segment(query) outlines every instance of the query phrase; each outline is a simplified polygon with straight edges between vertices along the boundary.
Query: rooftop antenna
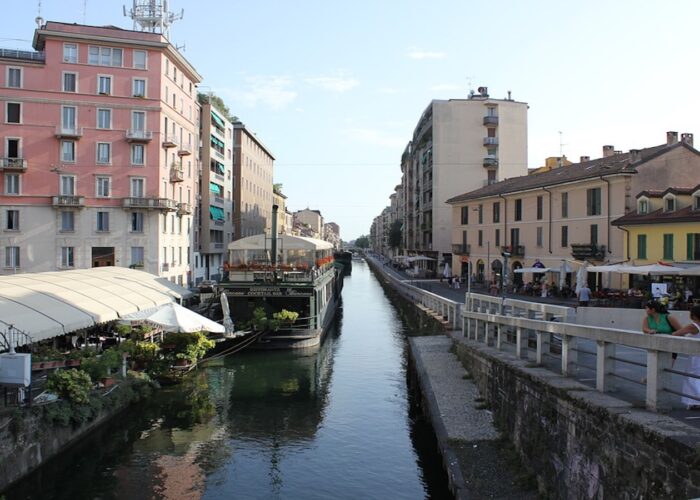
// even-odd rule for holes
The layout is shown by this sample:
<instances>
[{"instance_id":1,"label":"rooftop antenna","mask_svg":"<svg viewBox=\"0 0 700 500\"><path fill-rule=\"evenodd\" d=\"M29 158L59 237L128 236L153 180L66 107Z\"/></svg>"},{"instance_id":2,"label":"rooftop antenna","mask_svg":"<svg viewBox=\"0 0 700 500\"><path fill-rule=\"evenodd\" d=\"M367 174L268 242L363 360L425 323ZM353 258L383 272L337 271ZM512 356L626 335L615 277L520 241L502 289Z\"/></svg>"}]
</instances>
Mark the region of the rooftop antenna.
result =
<instances>
[{"instance_id":1,"label":"rooftop antenna","mask_svg":"<svg viewBox=\"0 0 700 500\"><path fill-rule=\"evenodd\" d=\"M560 149L559 162L559 166L563 166L563 155L564 157L563 150L563 146L567 145L562 142L563 140L563 133L564 132L560 131L558 132L559 136L559 143Z\"/></svg>"},{"instance_id":2,"label":"rooftop antenna","mask_svg":"<svg viewBox=\"0 0 700 500\"><path fill-rule=\"evenodd\" d=\"M43 19L41 15L42 5L42 4L41 0L38 0L38 14L36 18L35 19L38 29L40 29L43 24Z\"/></svg>"},{"instance_id":3,"label":"rooftop antenna","mask_svg":"<svg viewBox=\"0 0 700 500\"><path fill-rule=\"evenodd\" d=\"M84 0L83 5L83 24L86 24L87 6L87 0Z\"/></svg>"},{"instance_id":4,"label":"rooftop antenna","mask_svg":"<svg viewBox=\"0 0 700 500\"><path fill-rule=\"evenodd\" d=\"M127 12L126 6L123 6L124 16L132 18L133 22L133 29L154 33L160 33L169 39L169 28L175 21L183 18L184 14L184 9L178 14L169 11L168 4L168 0L133 0L133 7Z\"/></svg>"}]
</instances>

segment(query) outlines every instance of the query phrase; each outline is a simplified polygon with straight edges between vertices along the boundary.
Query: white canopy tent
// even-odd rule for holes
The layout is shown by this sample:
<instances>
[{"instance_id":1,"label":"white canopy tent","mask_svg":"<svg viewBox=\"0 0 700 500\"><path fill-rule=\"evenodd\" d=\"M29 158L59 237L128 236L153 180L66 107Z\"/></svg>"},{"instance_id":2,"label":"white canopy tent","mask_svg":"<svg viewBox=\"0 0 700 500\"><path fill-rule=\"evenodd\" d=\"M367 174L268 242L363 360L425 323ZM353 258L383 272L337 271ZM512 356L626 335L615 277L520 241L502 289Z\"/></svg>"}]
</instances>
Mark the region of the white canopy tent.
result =
<instances>
[{"instance_id":1,"label":"white canopy tent","mask_svg":"<svg viewBox=\"0 0 700 500\"><path fill-rule=\"evenodd\" d=\"M323 240L299 236L295 236L286 234L279 234L277 240L278 250L326 250L333 249L333 244ZM264 234L259 234L239 239L228 244L228 250L271 250L271 239Z\"/></svg>"},{"instance_id":2,"label":"white canopy tent","mask_svg":"<svg viewBox=\"0 0 700 500\"><path fill-rule=\"evenodd\" d=\"M682 268L682 270L678 271L669 272L669 274L673 275L688 276L700 276L700 266L691 266L693 267L686 268Z\"/></svg>"},{"instance_id":3,"label":"white canopy tent","mask_svg":"<svg viewBox=\"0 0 700 500\"><path fill-rule=\"evenodd\" d=\"M165 332L191 332L206 331L218 333L224 333L226 327L209 319L174 302L170 302L159 307L152 309L137 312L126 315L119 322L141 321L145 321L161 327Z\"/></svg>"},{"instance_id":4,"label":"white canopy tent","mask_svg":"<svg viewBox=\"0 0 700 500\"><path fill-rule=\"evenodd\" d=\"M603 272L612 273L610 272L620 273L646 275L664 275L681 274L685 269L679 267L663 264L656 263L654 264L638 266L623 264L618 264L598 266L591 266L587 268L588 272Z\"/></svg>"}]
</instances>

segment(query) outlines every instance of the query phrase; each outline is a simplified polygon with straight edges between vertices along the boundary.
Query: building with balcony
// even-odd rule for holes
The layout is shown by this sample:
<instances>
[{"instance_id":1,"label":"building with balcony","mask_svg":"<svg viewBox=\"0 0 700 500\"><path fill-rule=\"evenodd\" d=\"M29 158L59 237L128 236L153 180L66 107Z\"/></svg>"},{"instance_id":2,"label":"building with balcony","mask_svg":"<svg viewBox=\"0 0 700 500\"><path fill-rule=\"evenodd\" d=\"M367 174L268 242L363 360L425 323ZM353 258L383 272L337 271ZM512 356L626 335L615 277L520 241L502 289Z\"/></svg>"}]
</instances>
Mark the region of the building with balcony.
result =
<instances>
[{"instance_id":1,"label":"building with balcony","mask_svg":"<svg viewBox=\"0 0 700 500\"><path fill-rule=\"evenodd\" d=\"M291 230L293 225L293 217L287 208L287 197L277 188L280 186L273 186L273 204L278 206L277 219L277 234L291 234Z\"/></svg>"},{"instance_id":2,"label":"building with balcony","mask_svg":"<svg viewBox=\"0 0 700 500\"><path fill-rule=\"evenodd\" d=\"M300 210L294 213L294 222L295 226L300 226L303 228L307 229L305 236L306 235L319 239L323 239L323 232L324 222L323 217L320 211L307 208L307 209Z\"/></svg>"},{"instance_id":3,"label":"building with balcony","mask_svg":"<svg viewBox=\"0 0 700 500\"><path fill-rule=\"evenodd\" d=\"M697 188L666 189L681 179L686 179L689 186L700 185L700 153L693 148L692 134L685 134L679 143L676 132L668 132L666 144L622 153L609 146L603 146L603 157L592 160L584 156L581 162L509 179L452 198L447 201L453 210L452 244L460 247L459 257L453 255L452 265L456 272L464 274L470 261L476 278L490 280L501 278L504 264L503 252L509 253L507 278L530 280L533 276L511 273L517 268L532 267L538 259L545 267L560 268L564 260L587 261L591 263L618 262L634 258L636 236L647 231L642 226L646 221L677 218L679 234L663 241L670 246L672 240L675 250L665 255L678 259L682 239L696 232L684 217L692 217ZM659 228L659 234L644 236L658 248L663 248L661 231L670 234L671 230ZM653 261L663 258L662 254L648 252ZM632 193L641 193L636 203ZM643 209L651 212L641 215L638 211ZM664 208L675 210L658 212ZM590 273L593 281L597 274Z\"/></svg>"},{"instance_id":4,"label":"building with balcony","mask_svg":"<svg viewBox=\"0 0 700 500\"><path fill-rule=\"evenodd\" d=\"M1 225L0 230L0 273L31 272L110 265L138 267L184 285L187 281L190 263L191 206L195 201L198 171L196 155L181 156L169 144L196 144L198 140L198 116L195 85L202 79L195 69L162 34L48 21L35 31L33 41L34 52L0 50L0 184Z\"/></svg>"},{"instance_id":5,"label":"building with balcony","mask_svg":"<svg viewBox=\"0 0 700 500\"><path fill-rule=\"evenodd\" d=\"M202 280L221 280L223 268L227 253L227 244L234 240L233 161L233 124L222 110L217 109L208 96L200 94L201 114L200 126L201 144L200 158L202 166L201 173L201 200L199 206L199 221L197 237L195 243L195 267L194 280L196 284ZM179 156L186 151L188 145L178 147Z\"/></svg>"},{"instance_id":6,"label":"building with balcony","mask_svg":"<svg viewBox=\"0 0 700 500\"><path fill-rule=\"evenodd\" d=\"M403 224L403 248L410 254L423 254L439 261L450 261L452 256L452 210L445 200L507 178L525 175L527 171L527 104L510 99L495 99L490 97L486 88L482 86L477 93L472 93L467 99L433 100L423 113L415 129L412 139L404 150L401 161L402 181L396 192L401 198L396 205Z\"/></svg>"},{"instance_id":7,"label":"building with balcony","mask_svg":"<svg viewBox=\"0 0 700 500\"><path fill-rule=\"evenodd\" d=\"M233 123L233 132L234 136L233 145L234 174L233 195L234 204L233 213L234 239L265 233L271 231L271 225L273 198L274 158L272 153L255 134L239 121ZM223 146L217 143L216 147Z\"/></svg>"}]
</instances>

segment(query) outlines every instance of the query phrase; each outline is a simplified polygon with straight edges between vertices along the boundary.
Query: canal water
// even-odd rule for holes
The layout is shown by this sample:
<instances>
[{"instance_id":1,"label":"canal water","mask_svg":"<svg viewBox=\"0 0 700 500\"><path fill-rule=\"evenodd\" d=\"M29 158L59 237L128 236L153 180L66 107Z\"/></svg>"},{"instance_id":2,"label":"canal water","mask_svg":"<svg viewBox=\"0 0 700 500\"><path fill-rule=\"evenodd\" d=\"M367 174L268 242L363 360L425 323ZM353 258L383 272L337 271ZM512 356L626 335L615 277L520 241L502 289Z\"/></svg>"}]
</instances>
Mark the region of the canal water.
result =
<instances>
[{"instance_id":1,"label":"canal water","mask_svg":"<svg viewBox=\"0 0 700 500\"><path fill-rule=\"evenodd\" d=\"M319 351L311 353L249 351L229 357L218 364L199 371L182 386L164 389L147 402L134 407L5 493L6 498L65 499L99 498L212 499L236 498L255 499L390 499L450 498L446 477L442 471L433 433L417 409L407 386L407 336L409 332L366 263L354 262L352 275L346 278L341 312Z\"/></svg>"}]
</instances>

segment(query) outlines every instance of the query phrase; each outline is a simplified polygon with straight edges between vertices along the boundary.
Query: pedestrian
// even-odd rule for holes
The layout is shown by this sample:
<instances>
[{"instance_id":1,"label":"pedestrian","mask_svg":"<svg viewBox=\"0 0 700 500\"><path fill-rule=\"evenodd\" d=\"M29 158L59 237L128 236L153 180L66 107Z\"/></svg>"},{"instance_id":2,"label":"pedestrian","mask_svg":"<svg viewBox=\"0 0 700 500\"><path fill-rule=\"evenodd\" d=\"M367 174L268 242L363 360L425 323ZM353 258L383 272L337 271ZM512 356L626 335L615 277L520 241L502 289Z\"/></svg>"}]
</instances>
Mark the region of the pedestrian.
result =
<instances>
[{"instance_id":1,"label":"pedestrian","mask_svg":"<svg viewBox=\"0 0 700 500\"><path fill-rule=\"evenodd\" d=\"M590 300L591 291L587 284L583 283L580 287L577 293L578 300L579 302L579 306L584 307L588 307Z\"/></svg>"},{"instance_id":2,"label":"pedestrian","mask_svg":"<svg viewBox=\"0 0 700 500\"><path fill-rule=\"evenodd\" d=\"M682 403L690 410L700 410L700 379L689 376L684 379L681 392L685 395L681 399ZM684 336L700 340L700 306L695 305L690 312L690 317L691 323L678 330L674 331L672 335L677 336ZM689 356L688 367L686 371L688 375L700 377L700 356Z\"/></svg>"},{"instance_id":3,"label":"pedestrian","mask_svg":"<svg viewBox=\"0 0 700 500\"><path fill-rule=\"evenodd\" d=\"M646 313L643 320L642 329L645 334L664 334L669 335L676 331L680 330L681 326L677 319L668 313L666 306L658 300L653 300L646 303ZM677 358L677 353L673 353L672 358L673 359L672 366Z\"/></svg>"},{"instance_id":4,"label":"pedestrian","mask_svg":"<svg viewBox=\"0 0 700 500\"><path fill-rule=\"evenodd\" d=\"M460 287L460 279L458 276L454 276L453 279L453 288L455 289L459 289Z\"/></svg>"}]
</instances>

